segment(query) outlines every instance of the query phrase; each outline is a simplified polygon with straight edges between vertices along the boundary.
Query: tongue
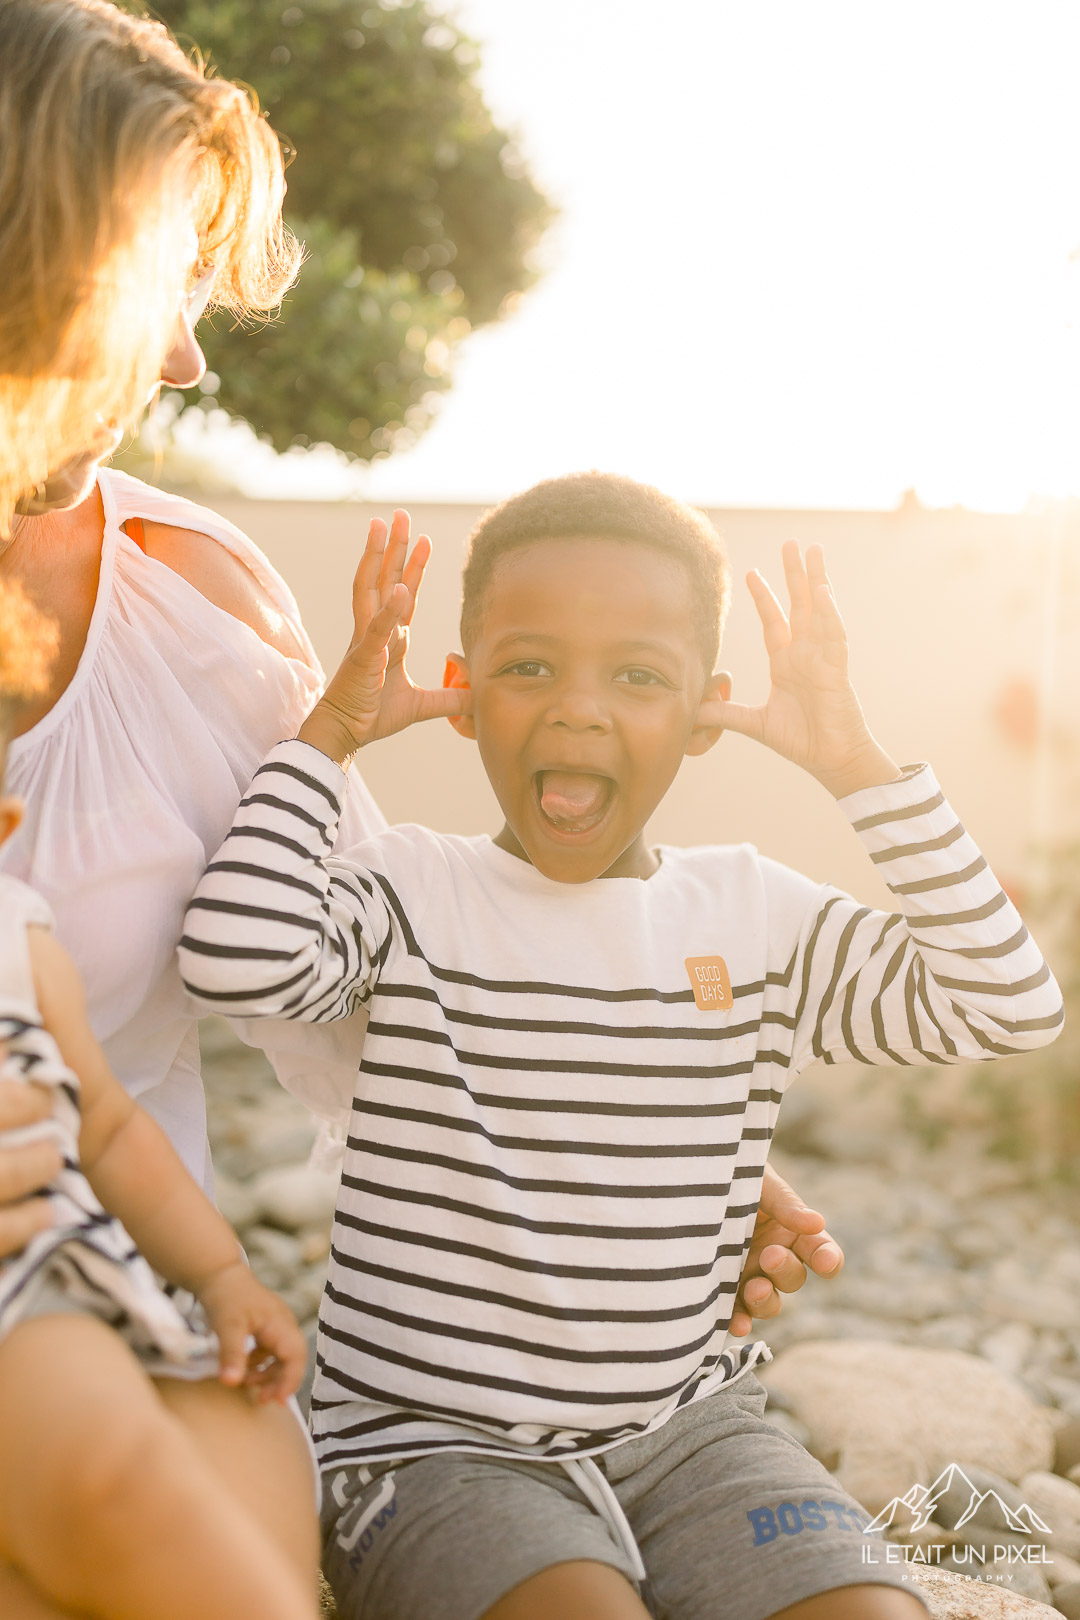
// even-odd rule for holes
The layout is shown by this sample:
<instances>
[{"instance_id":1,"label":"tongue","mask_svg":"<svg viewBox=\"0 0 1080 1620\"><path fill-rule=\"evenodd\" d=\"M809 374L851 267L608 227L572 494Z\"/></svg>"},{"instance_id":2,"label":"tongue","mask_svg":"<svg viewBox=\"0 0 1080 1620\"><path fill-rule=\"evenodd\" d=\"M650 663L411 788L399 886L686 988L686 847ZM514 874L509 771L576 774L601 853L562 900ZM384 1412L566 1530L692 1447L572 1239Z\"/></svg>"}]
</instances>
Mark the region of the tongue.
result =
<instances>
[{"instance_id":1,"label":"tongue","mask_svg":"<svg viewBox=\"0 0 1080 1620\"><path fill-rule=\"evenodd\" d=\"M541 774L541 805L545 815L554 822L580 825L601 813L606 804L609 784L607 778L589 774L548 771Z\"/></svg>"}]
</instances>

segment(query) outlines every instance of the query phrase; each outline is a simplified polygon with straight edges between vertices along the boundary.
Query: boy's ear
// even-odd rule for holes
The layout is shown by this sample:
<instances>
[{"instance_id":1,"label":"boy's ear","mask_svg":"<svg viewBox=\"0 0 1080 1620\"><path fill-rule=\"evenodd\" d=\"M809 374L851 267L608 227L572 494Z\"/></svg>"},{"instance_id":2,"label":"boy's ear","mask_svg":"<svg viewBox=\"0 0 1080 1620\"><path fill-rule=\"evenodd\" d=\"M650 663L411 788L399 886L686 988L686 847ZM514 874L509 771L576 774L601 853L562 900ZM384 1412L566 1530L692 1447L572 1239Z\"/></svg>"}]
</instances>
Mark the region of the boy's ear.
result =
<instances>
[{"instance_id":1,"label":"boy's ear","mask_svg":"<svg viewBox=\"0 0 1080 1620\"><path fill-rule=\"evenodd\" d=\"M14 797L0 797L0 846L16 831L23 818L25 809L23 801Z\"/></svg>"},{"instance_id":2,"label":"boy's ear","mask_svg":"<svg viewBox=\"0 0 1080 1620\"><path fill-rule=\"evenodd\" d=\"M449 653L446 658L442 686L446 688L470 690L468 663L463 654ZM471 715L454 715L447 717L452 727L459 735L472 740L476 739L475 725Z\"/></svg>"},{"instance_id":3,"label":"boy's ear","mask_svg":"<svg viewBox=\"0 0 1080 1620\"><path fill-rule=\"evenodd\" d=\"M730 700L732 689L732 678L729 672L721 671L711 675L705 685L701 702L694 719L691 735L685 750L686 755L701 755L713 747L723 733L723 707Z\"/></svg>"}]
</instances>

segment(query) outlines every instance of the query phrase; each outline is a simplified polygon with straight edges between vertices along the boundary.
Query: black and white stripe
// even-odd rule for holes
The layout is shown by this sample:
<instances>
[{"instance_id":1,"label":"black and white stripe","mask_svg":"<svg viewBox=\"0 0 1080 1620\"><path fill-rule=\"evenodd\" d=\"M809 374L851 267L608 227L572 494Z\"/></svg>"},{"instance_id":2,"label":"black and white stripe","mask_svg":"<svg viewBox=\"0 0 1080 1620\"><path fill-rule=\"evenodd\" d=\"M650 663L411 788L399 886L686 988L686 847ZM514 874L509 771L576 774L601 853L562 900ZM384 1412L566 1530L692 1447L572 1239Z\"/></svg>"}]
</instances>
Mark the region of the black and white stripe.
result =
<instances>
[{"instance_id":1,"label":"black and white stripe","mask_svg":"<svg viewBox=\"0 0 1080 1620\"><path fill-rule=\"evenodd\" d=\"M453 1447L554 1456L590 1453L659 1425L679 1406L719 1387L767 1352L725 1338L781 1096L790 1076L813 1061L923 1064L1018 1050L1050 1040L1062 1020L1060 995L1034 943L924 767L844 805L904 912L886 916L763 858L749 847L666 850L654 878L559 886L491 844L403 826L361 845L350 859L330 855L344 778L322 754L293 742L270 754L189 908L180 955L186 986L204 1005L228 1012L329 1021L365 1004L371 1017L356 1088L321 1325L313 1417L323 1466ZM726 959L735 1002L728 1012L697 1009L684 960L714 954Z\"/></svg>"}]
</instances>

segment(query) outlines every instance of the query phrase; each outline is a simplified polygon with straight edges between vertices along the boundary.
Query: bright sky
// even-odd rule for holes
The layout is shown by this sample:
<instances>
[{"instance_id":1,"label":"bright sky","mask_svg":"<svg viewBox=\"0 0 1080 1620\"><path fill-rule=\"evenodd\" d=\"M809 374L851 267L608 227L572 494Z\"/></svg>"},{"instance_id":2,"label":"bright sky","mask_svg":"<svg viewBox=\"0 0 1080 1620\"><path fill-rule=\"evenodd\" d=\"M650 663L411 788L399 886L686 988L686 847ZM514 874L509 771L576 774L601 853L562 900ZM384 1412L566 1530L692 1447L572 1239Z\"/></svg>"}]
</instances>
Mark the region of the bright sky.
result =
<instances>
[{"instance_id":1,"label":"bright sky","mask_svg":"<svg viewBox=\"0 0 1080 1620\"><path fill-rule=\"evenodd\" d=\"M1069 261L1080 242L1080 9L1073 0L905 0L904 4L819 0L448 0L447 6L483 47L482 83L497 119L516 130L533 171L563 212L545 252L549 272L512 318L467 340L439 421L415 450L373 468L361 487L373 499L495 498L545 476L590 466L631 473L700 503L741 505L890 506L910 486L929 504L1015 509L1032 494L1080 494L1080 266Z\"/></svg>"}]
</instances>

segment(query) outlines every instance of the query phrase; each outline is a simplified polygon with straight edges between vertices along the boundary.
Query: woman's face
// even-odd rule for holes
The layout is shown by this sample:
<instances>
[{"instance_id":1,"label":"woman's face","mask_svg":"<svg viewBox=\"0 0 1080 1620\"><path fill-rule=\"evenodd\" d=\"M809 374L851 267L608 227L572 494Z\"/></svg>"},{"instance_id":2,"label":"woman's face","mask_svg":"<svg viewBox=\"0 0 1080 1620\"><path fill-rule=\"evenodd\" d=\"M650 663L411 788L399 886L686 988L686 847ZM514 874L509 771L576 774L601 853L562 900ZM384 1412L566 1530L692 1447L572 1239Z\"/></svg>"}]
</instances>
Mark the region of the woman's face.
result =
<instances>
[{"instance_id":1,"label":"woman's face","mask_svg":"<svg viewBox=\"0 0 1080 1620\"><path fill-rule=\"evenodd\" d=\"M21 515L34 516L74 508L88 497L94 487L98 465L115 451L123 436L123 430L102 423L100 439L81 455L63 464L30 496L19 502L17 510ZM205 358L194 333L194 329L207 303L214 278L212 266L197 278L182 302L171 346L161 368L160 383L177 388L190 388L200 381L206 371ZM157 395L156 387L147 404Z\"/></svg>"}]
</instances>

